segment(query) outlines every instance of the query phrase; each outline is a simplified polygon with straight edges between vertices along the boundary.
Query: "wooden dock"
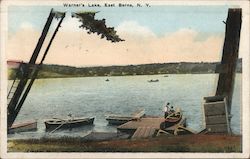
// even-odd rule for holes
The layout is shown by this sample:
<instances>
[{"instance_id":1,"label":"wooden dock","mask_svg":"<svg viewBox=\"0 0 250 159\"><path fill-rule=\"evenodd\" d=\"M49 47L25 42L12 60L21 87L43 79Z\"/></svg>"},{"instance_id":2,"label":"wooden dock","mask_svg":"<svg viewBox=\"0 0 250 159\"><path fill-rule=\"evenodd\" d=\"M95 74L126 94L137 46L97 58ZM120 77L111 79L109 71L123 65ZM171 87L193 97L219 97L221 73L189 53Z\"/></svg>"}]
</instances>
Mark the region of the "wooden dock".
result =
<instances>
[{"instance_id":1,"label":"wooden dock","mask_svg":"<svg viewBox=\"0 0 250 159\"><path fill-rule=\"evenodd\" d=\"M134 139L145 138L154 137L160 129L160 126L162 122L164 122L165 119L162 117L144 117L146 118L141 118L138 120L136 120L130 121L124 124L117 127L117 129L119 132L123 132L131 134L131 138ZM177 124L168 128L165 129L165 131L171 134L179 134L179 128L185 127L186 118L184 116L181 121Z\"/></svg>"},{"instance_id":2,"label":"wooden dock","mask_svg":"<svg viewBox=\"0 0 250 159\"><path fill-rule=\"evenodd\" d=\"M127 133L131 134L132 137L130 138L135 139L144 138L153 137L160 128L160 125L163 121L164 123L164 118L160 117L152 118L147 117L145 118L141 118L137 120L133 120L126 123L117 127L117 129L118 131Z\"/></svg>"},{"instance_id":3,"label":"wooden dock","mask_svg":"<svg viewBox=\"0 0 250 159\"><path fill-rule=\"evenodd\" d=\"M151 127L138 127L135 132L131 138L134 139L144 138L153 137L155 135L156 129Z\"/></svg>"},{"instance_id":4,"label":"wooden dock","mask_svg":"<svg viewBox=\"0 0 250 159\"><path fill-rule=\"evenodd\" d=\"M160 117L158 117L156 118L141 118L137 120L133 120L126 123L117 127L118 130L121 131L131 130L135 130L140 127L149 127L153 128L157 129L155 130L160 129L160 124L165 121L164 120L163 116L162 118Z\"/></svg>"}]
</instances>

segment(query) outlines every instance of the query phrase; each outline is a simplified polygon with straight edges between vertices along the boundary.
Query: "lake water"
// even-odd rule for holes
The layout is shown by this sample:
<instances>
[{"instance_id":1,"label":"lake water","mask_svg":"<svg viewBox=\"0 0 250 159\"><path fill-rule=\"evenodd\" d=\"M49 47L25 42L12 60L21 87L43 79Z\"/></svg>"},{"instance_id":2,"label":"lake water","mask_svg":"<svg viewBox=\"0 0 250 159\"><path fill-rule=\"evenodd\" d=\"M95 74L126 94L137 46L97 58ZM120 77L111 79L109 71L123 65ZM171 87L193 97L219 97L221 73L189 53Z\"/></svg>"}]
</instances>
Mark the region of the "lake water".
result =
<instances>
[{"instance_id":1,"label":"lake water","mask_svg":"<svg viewBox=\"0 0 250 159\"><path fill-rule=\"evenodd\" d=\"M54 137L65 136L83 136L92 131L116 132L116 127L107 125L107 121L105 120L105 116L111 114L117 114L128 115L140 109L145 109L146 115L163 116L162 110L164 103L169 102L173 105L181 108L187 120L188 127L193 129L199 131L204 127L203 122L203 113L202 109L203 101L203 97L208 96L214 96L217 84L218 75L214 74L170 74L167 78L162 75L123 76L108 77L109 82L106 82L107 77L94 77L72 78L40 79L36 80L15 122L28 121L26 120L37 119L38 123L38 130L34 132L25 132L8 135L9 138L34 138L48 136ZM95 116L94 126L90 126L69 130L57 131L53 134L49 134L45 132L44 120L55 117L64 118L70 113L76 116ZM241 134L241 108L242 104L241 95L241 74L237 74L236 79L233 99L232 104L232 116L231 126L234 133ZM151 79L159 79L159 82L146 82Z\"/></svg>"}]
</instances>

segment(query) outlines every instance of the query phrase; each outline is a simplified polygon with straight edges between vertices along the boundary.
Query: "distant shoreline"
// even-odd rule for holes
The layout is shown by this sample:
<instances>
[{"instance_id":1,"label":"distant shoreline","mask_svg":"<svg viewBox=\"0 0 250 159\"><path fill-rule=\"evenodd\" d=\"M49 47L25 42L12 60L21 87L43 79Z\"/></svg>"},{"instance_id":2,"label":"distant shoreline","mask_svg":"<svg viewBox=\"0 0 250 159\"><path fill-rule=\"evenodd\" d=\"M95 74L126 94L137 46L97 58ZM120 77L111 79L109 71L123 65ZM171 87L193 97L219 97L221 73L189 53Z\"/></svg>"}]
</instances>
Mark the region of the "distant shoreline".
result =
<instances>
[{"instance_id":1,"label":"distant shoreline","mask_svg":"<svg viewBox=\"0 0 250 159\"><path fill-rule=\"evenodd\" d=\"M91 77L107 77L105 78L114 77L121 77L136 76L144 76L159 75L163 75L161 76L167 75L171 76L172 75L185 75L183 74L197 75L212 74L218 74L216 73L182 73L176 74L172 73L174 74L153 74L147 75L149 74L139 75L124 75L108 76L62 76L64 75L60 76L56 76L44 77L41 78L41 77L36 78L39 79L48 79L63 78L76 78ZM8 78L8 80L12 80L15 78ZM241 72L237 72L236 74L242 74Z\"/></svg>"},{"instance_id":2,"label":"distant shoreline","mask_svg":"<svg viewBox=\"0 0 250 159\"><path fill-rule=\"evenodd\" d=\"M77 67L58 65L49 65L47 64L43 65L41 69L38 74L38 79L45 78L62 78L85 77L99 77L122 76L146 75L151 75L186 74L212 74L216 73L216 65L220 64L217 62L202 62L198 63L190 62L181 62L179 63L167 63L145 64L138 65L116 66L106 66L84 67ZM17 69L13 68L8 68L8 79L14 79L16 75ZM236 70L237 74L242 72L242 60L239 58Z\"/></svg>"}]
</instances>

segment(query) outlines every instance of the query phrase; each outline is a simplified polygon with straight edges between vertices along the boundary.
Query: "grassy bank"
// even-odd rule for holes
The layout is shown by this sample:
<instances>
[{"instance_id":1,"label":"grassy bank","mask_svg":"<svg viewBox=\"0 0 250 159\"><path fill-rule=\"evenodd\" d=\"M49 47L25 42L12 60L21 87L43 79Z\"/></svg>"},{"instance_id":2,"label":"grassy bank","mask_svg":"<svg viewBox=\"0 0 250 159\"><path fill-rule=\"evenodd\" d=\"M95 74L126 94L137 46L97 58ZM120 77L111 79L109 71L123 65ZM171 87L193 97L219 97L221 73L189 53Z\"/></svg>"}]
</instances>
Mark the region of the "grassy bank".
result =
<instances>
[{"instance_id":1,"label":"grassy bank","mask_svg":"<svg viewBox=\"0 0 250 159\"><path fill-rule=\"evenodd\" d=\"M85 142L79 138L70 138L66 137L58 139L50 139L46 138L38 139L14 140L8 141L8 151L11 152L242 152L242 147L241 142L242 136L218 135L185 135L183 136L162 136L154 138L148 139L142 139L134 140L128 139L118 140L114 140L94 142Z\"/></svg>"}]
</instances>

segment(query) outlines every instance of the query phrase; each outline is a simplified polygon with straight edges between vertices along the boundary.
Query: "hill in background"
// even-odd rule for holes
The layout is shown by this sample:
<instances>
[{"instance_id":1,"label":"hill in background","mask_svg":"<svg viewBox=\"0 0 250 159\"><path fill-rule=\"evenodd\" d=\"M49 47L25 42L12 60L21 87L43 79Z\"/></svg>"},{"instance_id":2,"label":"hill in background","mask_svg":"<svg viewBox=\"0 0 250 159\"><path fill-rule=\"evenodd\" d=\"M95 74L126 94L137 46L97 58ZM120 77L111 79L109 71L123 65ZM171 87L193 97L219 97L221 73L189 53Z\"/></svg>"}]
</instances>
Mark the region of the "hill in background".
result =
<instances>
[{"instance_id":1,"label":"hill in background","mask_svg":"<svg viewBox=\"0 0 250 159\"><path fill-rule=\"evenodd\" d=\"M85 67L75 67L59 65L46 65L48 64L43 65L38 75L38 78L50 78L71 77L77 77L100 76L116 76L139 75L144 75L167 74L200 74L215 73L216 66L220 62L214 62L210 63L206 62L195 63L189 62L180 62L178 63L166 63L144 64L138 65L116 66L107 66ZM9 79L14 79L15 75L17 69L13 68L9 68L8 73ZM238 62L236 71L240 73L242 70L242 59L239 59Z\"/></svg>"}]
</instances>

